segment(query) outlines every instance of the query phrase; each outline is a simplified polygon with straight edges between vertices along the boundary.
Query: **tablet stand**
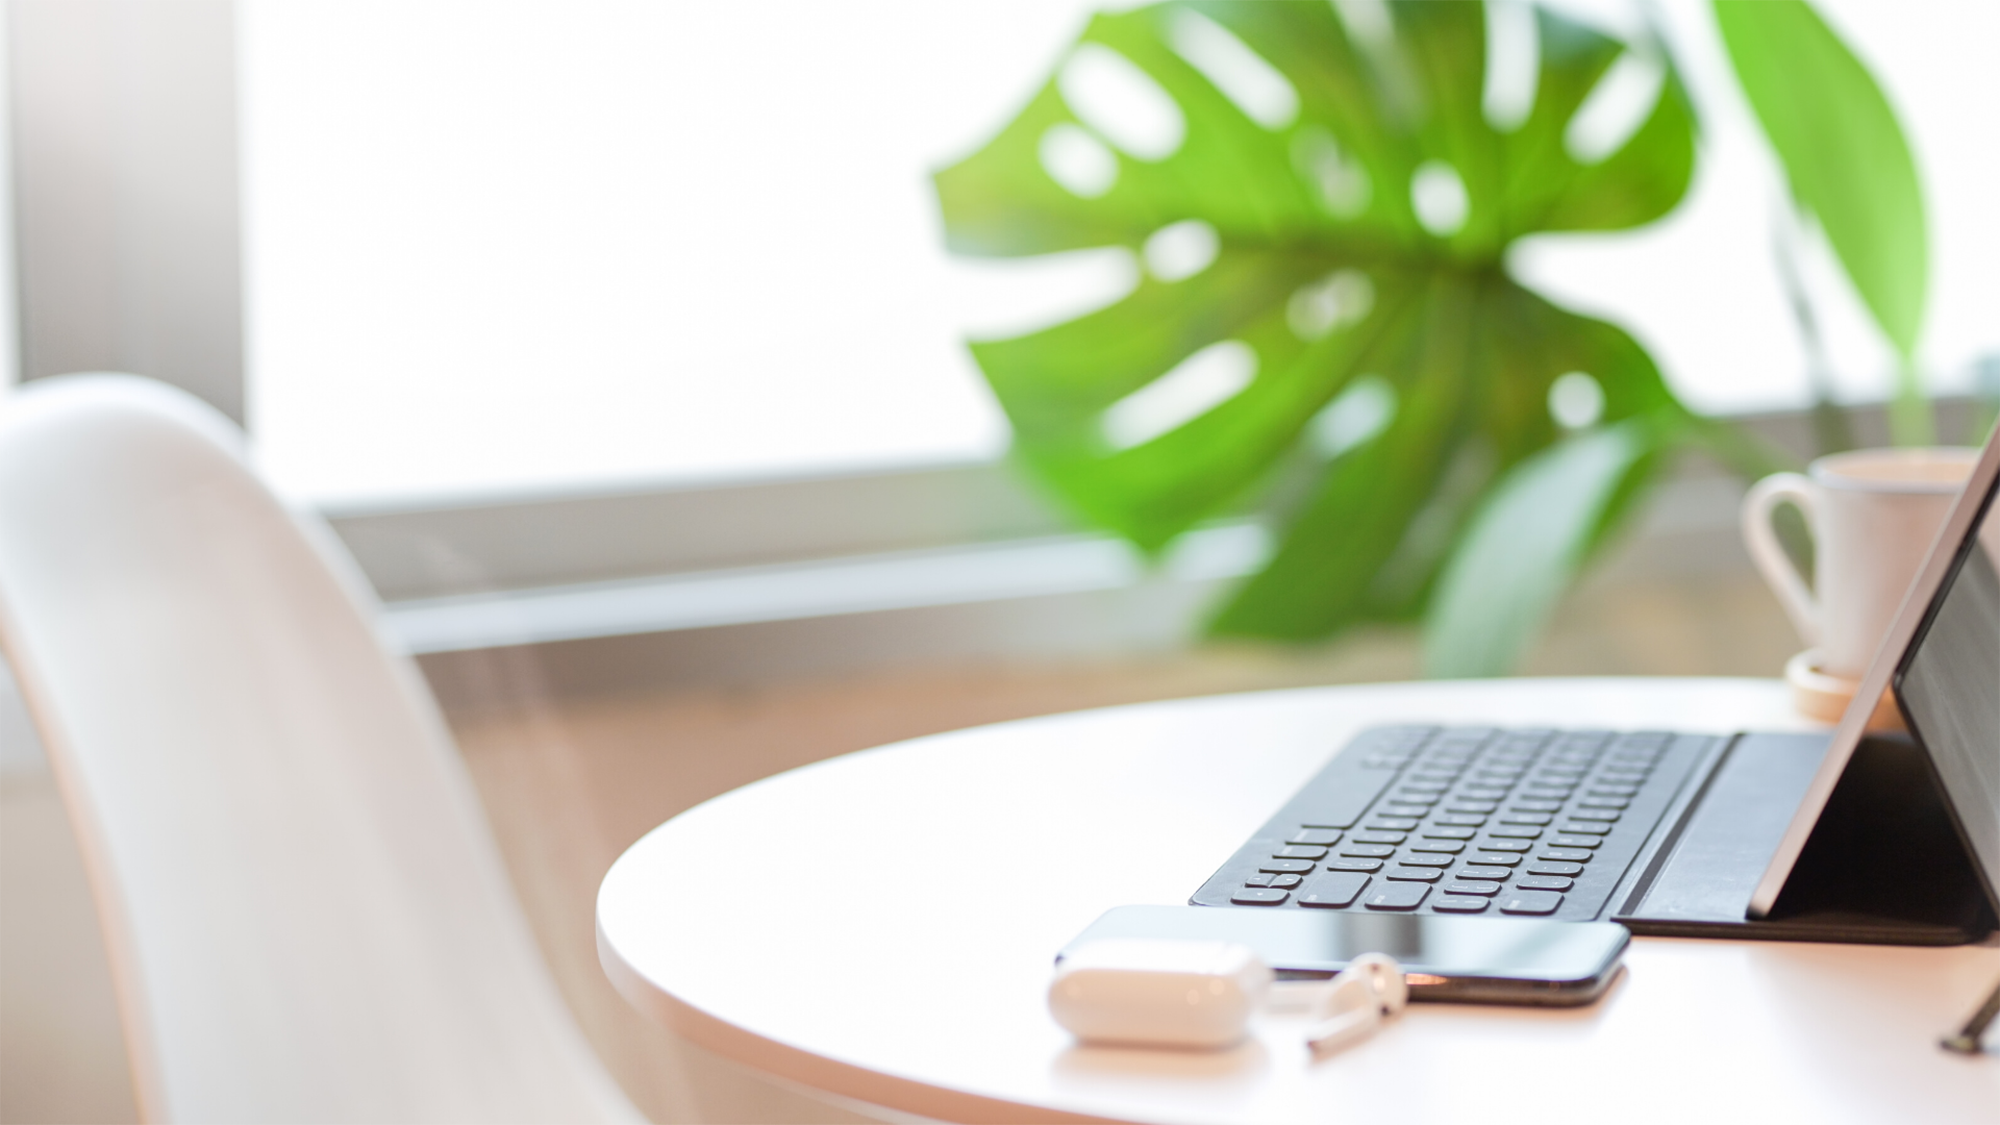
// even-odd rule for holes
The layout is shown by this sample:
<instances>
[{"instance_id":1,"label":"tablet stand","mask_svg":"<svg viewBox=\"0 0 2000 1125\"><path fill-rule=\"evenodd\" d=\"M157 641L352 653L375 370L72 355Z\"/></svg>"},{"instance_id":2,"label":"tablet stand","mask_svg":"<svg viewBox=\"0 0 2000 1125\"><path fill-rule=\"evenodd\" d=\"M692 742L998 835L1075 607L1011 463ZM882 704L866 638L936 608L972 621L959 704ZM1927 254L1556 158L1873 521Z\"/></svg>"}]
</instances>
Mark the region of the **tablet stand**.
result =
<instances>
[{"instance_id":1,"label":"tablet stand","mask_svg":"<svg viewBox=\"0 0 2000 1125\"><path fill-rule=\"evenodd\" d=\"M1956 1034L1941 1039L1940 1045L1954 1052L1970 1055L1980 1054L1983 1050L1983 1037L1996 1019L2000 1017L2000 983L1996 985L1982 1005Z\"/></svg>"},{"instance_id":2,"label":"tablet stand","mask_svg":"<svg viewBox=\"0 0 2000 1125\"><path fill-rule=\"evenodd\" d=\"M1748 886L1742 884L1742 852L1731 853L1711 836L1702 848L1673 852L1671 843L1615 918L1638 934L1909 945L1955 945L1978 941L1996 928L1993 914L1920 749L1906 736L1870 736L1853 754L1768 918L1747 918ZM1730 876L1734 880L1726 902L1717 899L1715 891Z\"/></svg>"}]
</instances>

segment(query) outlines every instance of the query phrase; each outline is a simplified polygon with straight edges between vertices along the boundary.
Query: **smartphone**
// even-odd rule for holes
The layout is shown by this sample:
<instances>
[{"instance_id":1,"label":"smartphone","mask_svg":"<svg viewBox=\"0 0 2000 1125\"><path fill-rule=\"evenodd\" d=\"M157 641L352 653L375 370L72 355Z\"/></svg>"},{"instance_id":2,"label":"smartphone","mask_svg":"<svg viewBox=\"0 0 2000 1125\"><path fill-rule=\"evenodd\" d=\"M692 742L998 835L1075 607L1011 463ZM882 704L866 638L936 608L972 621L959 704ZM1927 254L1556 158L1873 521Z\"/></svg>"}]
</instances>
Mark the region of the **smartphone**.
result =
<instances>
[{"instance_id":1,"label":"smartphone","mask_svg":"<svg viewBox=\"0 0 2000 1125\"><path fill-rule=\"evenodd\" d=\"M1413 1001L1554 1006L1587 1005L1603 994L1619 971L1630 932L1616 923L1507 919L1190 906L1127 906L1111 909L1064 947L1064 952L1095 940L1159 938L1237 942L1254 949L1281 979L1327 978L1363 952L1386 953L1403 964Z\"/></svg>"}]
</instances>

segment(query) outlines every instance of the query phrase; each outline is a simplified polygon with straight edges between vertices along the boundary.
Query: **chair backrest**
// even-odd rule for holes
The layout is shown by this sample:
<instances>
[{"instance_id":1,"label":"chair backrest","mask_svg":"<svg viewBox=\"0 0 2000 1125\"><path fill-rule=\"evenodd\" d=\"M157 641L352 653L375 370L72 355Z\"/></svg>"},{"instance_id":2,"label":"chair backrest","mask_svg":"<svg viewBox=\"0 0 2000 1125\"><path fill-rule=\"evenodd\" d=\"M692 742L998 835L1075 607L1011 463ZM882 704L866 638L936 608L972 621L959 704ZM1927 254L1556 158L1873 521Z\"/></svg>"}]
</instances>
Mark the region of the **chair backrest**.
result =
<instances>
[{"instance_id":1,"label":"chair backrest","mask_svg":"<svg viewBox=\"0 0 2000 1125\"><path fill-rule=\"evenodd\" d=\"M235 427L188 395L135 376L88 375L34 383L0 403L0 632L76 822L107 933L144 1115L171 1121L641 1121L580 1035L522 916L464 766L416 669L379 640L374 598L324 523L284 507L245 465Z\"/></svg>"}]
</instances>

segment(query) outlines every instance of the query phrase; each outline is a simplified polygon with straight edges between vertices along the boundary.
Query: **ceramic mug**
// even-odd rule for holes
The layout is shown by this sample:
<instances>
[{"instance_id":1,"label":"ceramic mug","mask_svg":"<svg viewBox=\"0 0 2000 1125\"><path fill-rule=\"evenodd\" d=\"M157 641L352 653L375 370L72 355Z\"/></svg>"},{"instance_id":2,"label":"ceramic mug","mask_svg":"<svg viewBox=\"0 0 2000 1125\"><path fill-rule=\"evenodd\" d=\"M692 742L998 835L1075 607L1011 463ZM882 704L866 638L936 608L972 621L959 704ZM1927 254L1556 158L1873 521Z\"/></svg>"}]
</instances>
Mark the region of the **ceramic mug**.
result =
<instances>
[{"instance_id":1,"label":"ceramic mug","mask_svg":"<svg viewBox=\"0 0 2000 1125\"><path fill-rule=\"evenodd\" d=\"M1746 546L1808 647L1816 651L1817 671L1854 681L1865 673L1979 453L1971 448L1861 450L1823 457L1810 464L1807 475L1783 472L1757 481L1744 500L1741 516ZM1815 544L1816 580L1810 589L1778 541L1770 519L1780 503L1793 503L1801 509Z\"/></svg>"}]
</instances>

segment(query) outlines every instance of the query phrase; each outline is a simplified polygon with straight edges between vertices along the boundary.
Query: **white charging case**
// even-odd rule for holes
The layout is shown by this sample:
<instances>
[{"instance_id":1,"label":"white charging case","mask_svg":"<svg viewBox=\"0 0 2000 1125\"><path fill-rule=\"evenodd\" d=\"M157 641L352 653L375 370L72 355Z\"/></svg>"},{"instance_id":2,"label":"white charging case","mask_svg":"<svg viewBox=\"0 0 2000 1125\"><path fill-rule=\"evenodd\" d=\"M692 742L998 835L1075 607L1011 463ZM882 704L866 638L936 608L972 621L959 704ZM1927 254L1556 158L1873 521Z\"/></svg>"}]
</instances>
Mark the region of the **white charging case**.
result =
<instances>
[{"instance_id":1,"label":"white charging case","mask_svg":"<svg viewBox=\"0 0 2000 1125\"><path fill-rule=\"evenodd\" d=\"M1250 947L1230 941L1136 940L1094 941L1070 951L1059 965L1048 994L1049 1011L1059 1024L1086 1042L1203 1048L1224 1048L1242 1040L1273 979L1272 971Z\"/></svg>"}]
</instances>

